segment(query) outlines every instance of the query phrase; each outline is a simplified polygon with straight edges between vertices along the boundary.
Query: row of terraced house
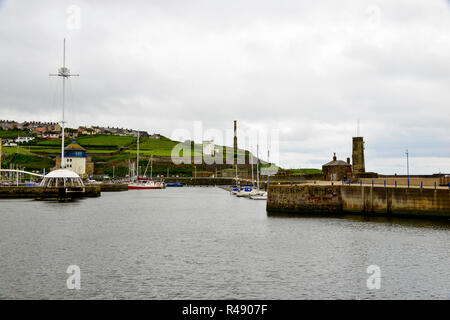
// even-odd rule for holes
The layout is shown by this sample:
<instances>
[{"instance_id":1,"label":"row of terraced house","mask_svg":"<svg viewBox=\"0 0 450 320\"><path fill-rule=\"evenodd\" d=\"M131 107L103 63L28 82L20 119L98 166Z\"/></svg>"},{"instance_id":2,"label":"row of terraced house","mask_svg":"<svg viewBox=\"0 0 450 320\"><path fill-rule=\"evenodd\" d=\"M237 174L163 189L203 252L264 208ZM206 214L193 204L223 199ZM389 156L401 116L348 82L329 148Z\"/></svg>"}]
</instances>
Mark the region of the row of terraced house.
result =
<instances>
[{"instance_id":1,"label":"row of terraced house","mask_svg":"<svg viewBox=\"0 0 450 320\"><path fill-rule=\"evenodd\" d=\"M29 130L32 135L40 138L49 139L57 139L61 137L62 132L62 128L60 124L52 122L29 121L20 122L9 120L0 120L0 129L5 131L10 130ZM109 135L130 136L137 137L138 133L142 137L149 137L155 139L160 139L160 135L158 134L149 135L147 131L139 131L131 129L115 127L85 126L80 126L76 129L70 128L65 128L65 137L74 139L81 135Z\"/></svg>"}]
</instances>

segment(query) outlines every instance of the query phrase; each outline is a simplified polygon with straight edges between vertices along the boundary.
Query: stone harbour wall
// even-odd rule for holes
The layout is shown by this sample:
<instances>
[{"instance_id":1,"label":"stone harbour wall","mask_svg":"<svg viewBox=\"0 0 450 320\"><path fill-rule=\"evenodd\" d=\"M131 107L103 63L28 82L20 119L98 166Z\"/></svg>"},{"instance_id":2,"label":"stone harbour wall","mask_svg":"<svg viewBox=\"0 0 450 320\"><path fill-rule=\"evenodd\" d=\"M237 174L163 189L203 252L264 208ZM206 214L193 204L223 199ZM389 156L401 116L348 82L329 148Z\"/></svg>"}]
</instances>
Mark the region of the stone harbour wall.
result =
<instances>
[{"instance_id":1,"label":"stone harbour wall","mask_svg":"<svg viewBox=\"0 0 450 320\"><path fill-rule=\"evenodd\" d=\"M294 186L272 185L268 187L267 212L286 212L302 214L314 213L319 214L333 214L352 213L382 215L407 215L431 217L450 217L450 190L444 189L399 188L376 186L324 186L300 185Z\"/></svg>"},{"instance_id":2,"label":"stone harbour wall","mask_svg":"<svg viewBox=\"0 0 450 320\"><path fill-rule=\"evenodd\" d=\"M291 186L281 185L270 185L268 189L267 211L272 212L313 213L321 214L340 213L342 212L342 200L339 186L326 186L298 185Z\"/></svg>"}]
</instances>

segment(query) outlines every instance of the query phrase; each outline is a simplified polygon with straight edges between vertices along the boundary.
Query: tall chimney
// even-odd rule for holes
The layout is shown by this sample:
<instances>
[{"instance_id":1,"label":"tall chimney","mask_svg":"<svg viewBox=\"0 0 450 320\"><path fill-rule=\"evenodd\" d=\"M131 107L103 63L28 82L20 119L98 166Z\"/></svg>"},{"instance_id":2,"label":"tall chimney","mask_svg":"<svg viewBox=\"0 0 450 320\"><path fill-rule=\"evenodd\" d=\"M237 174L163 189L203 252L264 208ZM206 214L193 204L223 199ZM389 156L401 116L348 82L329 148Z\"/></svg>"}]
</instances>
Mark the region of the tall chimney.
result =
<instances>
[{"instance_id":1,"label":"tall chimney","mask_svg":"<svg viewBox=\"0 0 450 320\"><path fill-rule=\"evenodd\" d=\"M234 120L234 147L233 149L234 165L237 165L237 153L238 149L237 140L237 122L238 121Z\"/></svg>"}]
</instances>

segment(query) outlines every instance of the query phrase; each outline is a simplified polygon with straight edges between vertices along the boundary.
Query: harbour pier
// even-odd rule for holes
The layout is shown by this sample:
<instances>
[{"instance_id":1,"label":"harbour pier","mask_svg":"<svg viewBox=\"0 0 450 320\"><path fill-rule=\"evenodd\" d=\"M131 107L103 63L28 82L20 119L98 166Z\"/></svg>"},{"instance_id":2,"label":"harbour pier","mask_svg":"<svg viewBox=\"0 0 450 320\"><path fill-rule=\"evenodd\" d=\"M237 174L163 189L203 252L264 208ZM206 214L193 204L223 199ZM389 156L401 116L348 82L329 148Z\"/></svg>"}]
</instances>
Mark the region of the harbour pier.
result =
<instances>
[{"instance_id":1,"label":"harbour pier","mask_svg":"<svg viewBox=\"0 0 450 320\"><path fill-rule=\"evenodd\" d=\"M450 217L450 188L417 188L363 185L347 185L313 184L308 183L300 185L270 185L268 189L267 212L281 212L294 214L341 215L347 213L366 215L400 216L435 217Z\"/></svg>"},{"instance_id":2,"label":"harbour pier","mask_svg":"<svg viewBox=\"0 0 450 320\"><path fill-rule=\"evenodd\" d=\"M0 189L0 199L25 199L29 198L40 199L60 199L64 188L48 188L38 187L16 186L2 186ZM99 197L101 194L101 190L100 186L86 185L83 192L82 197Z\"/></svg>"}]
</instances>

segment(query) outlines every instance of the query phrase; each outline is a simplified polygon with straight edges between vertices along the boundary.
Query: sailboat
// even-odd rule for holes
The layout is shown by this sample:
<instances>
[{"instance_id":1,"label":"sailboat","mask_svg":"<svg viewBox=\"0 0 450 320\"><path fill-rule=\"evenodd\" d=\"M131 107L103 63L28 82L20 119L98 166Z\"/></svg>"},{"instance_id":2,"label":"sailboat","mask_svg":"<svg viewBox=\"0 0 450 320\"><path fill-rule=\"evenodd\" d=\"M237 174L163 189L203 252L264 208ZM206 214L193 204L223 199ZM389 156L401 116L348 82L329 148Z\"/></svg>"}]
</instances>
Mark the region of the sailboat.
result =
<instances>
[{"instance_id":1,"label":"sailboat","mask_svg":"<svg viewBox=\"0 0 450 320\"><path fill-rule=\"evenodd\" d=\"M128 184L128 190L135 190L158 189L165 189L166 185L165 185L164 181L156 181L152 179L152 156L149 161L150 163L151 161L151 175L150 179L144 178L146 177L140 177L139 174L139 151L140 137L140 133L138 130L137 147L137 165L136 172L135 181L132 182ZM148 166L148 163L147 166L144 176L147 170Z\"/></svg>"},{"instance_id":2,"label":"sailboat","mask_svg":"<svg viewBox=\"0 0 450 320\"><path fill-rule=\"evenodd\" d=\"M249 198L255 200L267 200L267 192L263 190L259 190L260 180L259 161L259 145L257 145L257 183L256 190L252 190L250 194L249 193Z\"/></svg>"},{"instance_id":3,"label":"sailboat","mask_svg":"<svg viewBox=\"0 0 450 320\"><path fill-rule=\"evenodd\" d=\"M251 183L250 185L246 185L237 190L238 191L234 194L238 197L250 197L250 195L254 192L253 185L254 187L253 170L253 156L251 156L251 162L252 178Z\"/></svg>"}]
</instances>

